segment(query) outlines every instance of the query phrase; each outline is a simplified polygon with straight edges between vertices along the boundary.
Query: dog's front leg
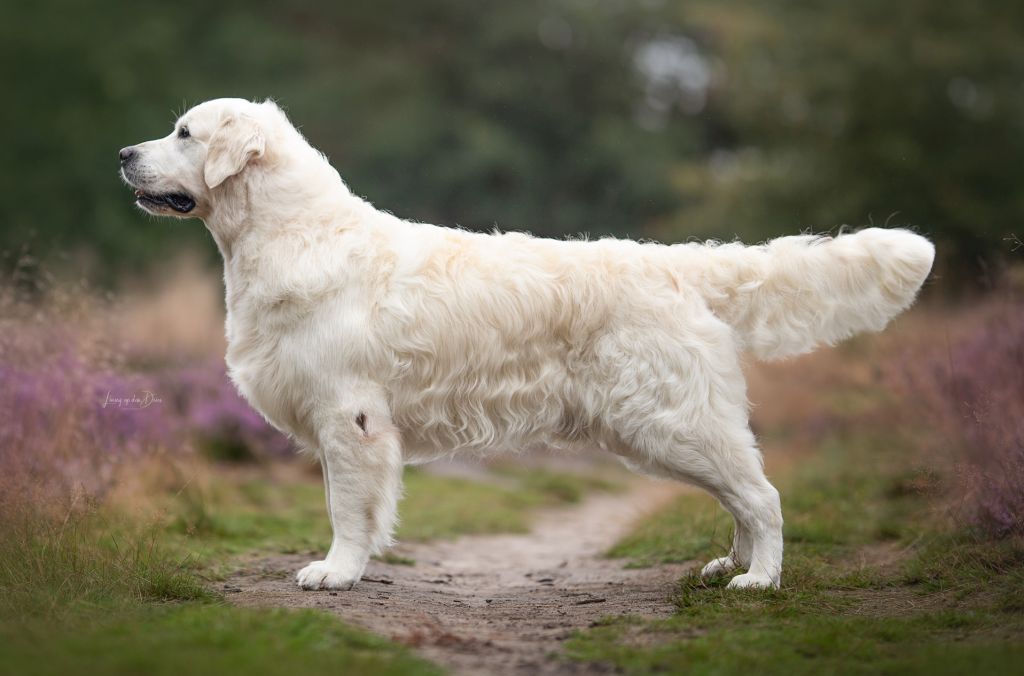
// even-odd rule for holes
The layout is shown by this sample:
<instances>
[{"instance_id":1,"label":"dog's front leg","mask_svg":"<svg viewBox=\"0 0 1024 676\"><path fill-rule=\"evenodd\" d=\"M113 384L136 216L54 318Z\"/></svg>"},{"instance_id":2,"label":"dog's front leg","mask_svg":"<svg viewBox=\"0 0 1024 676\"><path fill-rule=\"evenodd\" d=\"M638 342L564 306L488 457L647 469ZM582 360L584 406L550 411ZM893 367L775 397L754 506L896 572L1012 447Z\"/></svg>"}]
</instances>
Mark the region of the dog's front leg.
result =
<instances>
[{"instance_id":1,"label":"dog's front leg","mask_svg":"<svg viewBox=\"0 0 1024 676\"><path fill-rule=\"evenodd\" d=\"M389 544L401 485L402 461L399 435L386 415L355 409L351 414L328 422L321 430L319 452L321 456L327 502L333 533L332 543L325 560L312 562L298 573L297 582L304 589L349 590L360 579L371 554L378 553Z\"/></svg>"}]
</instances>

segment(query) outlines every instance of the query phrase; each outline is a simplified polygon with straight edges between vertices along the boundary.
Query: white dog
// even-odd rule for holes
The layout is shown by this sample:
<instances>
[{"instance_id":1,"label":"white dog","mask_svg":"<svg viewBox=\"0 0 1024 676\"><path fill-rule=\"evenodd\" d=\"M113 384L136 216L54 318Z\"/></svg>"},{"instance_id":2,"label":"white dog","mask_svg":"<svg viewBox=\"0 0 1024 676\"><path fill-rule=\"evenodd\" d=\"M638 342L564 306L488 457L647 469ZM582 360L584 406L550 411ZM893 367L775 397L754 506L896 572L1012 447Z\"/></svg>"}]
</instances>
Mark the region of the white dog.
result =
<instances>
[{"instance_id":1,"label":"white dog","mask_svg":"<svg viewBox=\"0 0 1024 676\"><path fill-rule=\"evenodd\" d=\"M934 262L932 243L905 230L869 229L832 238L808 236L782 237L762 246L637 243L629 240L557 241L515 233L488 235L404 221L376 208L351 192L325 157L309 145L275 104L224 98L200 104L182 116L169 136L120 150L123 179L136 189L137 204L152 214L203 218L225 259L227 364L238 389L270 422L319 455L334 535L328 555L300 570L296 580L304 589L349 589L359 580L370 556L390 544L403 465L454 452L536 448L600 448L618 455L634 469L697 485L714 495L736 520L732 551L703 568L708 576L746 568L728 587L779 587L782 563L782 519L778 492L765 478L760 453L749 427L742 354L769 360L799 354L863 331L876 331L911 304Z\"/></svg>"}]
</instances>

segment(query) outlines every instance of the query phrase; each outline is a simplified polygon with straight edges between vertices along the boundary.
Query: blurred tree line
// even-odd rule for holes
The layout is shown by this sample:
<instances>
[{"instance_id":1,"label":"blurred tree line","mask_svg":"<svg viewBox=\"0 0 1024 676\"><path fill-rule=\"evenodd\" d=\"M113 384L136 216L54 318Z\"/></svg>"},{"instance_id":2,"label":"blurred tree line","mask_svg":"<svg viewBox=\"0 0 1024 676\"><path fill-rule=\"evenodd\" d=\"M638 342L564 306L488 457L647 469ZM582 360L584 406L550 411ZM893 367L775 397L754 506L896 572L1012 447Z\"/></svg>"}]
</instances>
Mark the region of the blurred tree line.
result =
<instances>
[{"instance_id":1,"label":"blurred tree line","mask_svg":"<svg viewBox=\"0 0 1024 676\"><path fill-rule=\"evenodd\" d=\"M979 0L829 3L806 0L689 0L551 0L510 3L463 0L252 2L5 1L0 9L0 64L6 98L0 109L1 248L16 256L21 250L91 252L96 271L142 268L173 248L206 240L199 223L153 222L133 209L131 193L117 178L116 151L123 145L167 134L176 112L213 96L275 97L315 146L326 152L353 190L401 217L481 229L523 229L554 236L584 232L682 241L691 237L758 240L801 230L888 223L913 227L940 240L952 278L973 279L979 267L1007 257L1024 212L1024 50L1024 3Z\"/></svg>"}]
</instances>

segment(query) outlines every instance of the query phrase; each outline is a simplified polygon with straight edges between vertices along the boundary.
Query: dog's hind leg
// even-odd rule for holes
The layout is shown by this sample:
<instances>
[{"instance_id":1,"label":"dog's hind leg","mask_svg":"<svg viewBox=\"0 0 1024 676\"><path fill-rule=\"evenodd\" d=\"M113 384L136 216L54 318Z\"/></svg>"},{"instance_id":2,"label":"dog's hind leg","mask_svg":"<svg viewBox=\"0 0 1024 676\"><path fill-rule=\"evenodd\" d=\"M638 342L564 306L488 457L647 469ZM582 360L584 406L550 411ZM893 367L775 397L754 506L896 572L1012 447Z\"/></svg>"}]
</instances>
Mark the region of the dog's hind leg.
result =
<instances>
[{"instance_id":1,"label":"dog's hind leg","mask_svg":"<svg viewBox=\"0 0 1024 676\"><path fill-rule=\"evenodd\" d=\"M733 516L736 524L733 550L727 558L734 567L747 567L747 572L733 578L727 586L731 588L754 587L776 587L780 586L783 549L781 504L778 492L764 476L760 452L752 445L733 448L724 461L726 467L708 489ZM729 566L719 564L717 560L708 564L701 573L707 576L730 572Z\"/></svg>"},{"instance_id":2,"label":"dog's hind leg","mask_svg":"<svg viewBox=\"0 0 1024 676\"><path fill-rule=\"evenodd\" d=\"M734 518L735 528L732 547L728 555L713 560L703 567L702 576L709 577L729 573L738 568L747 568L747 573L736 576L729 583L729 588L750 587L778 587L780 583L783 550L781 505L778 492L765 477L760 454L750 434L750 444L723 446L714 451L707 447L707 441L681 443L669 452L643 462L632 459L632 465L645 472L674 479L703 488L716 498Z\"/></svg>"},{"instance_id":3,"label":"dog's hind leg","mask_svg":"<svg viewBox=\"0 0 1024 676\"><path fill-rule=\"evenodd\" d=\"M687 335L683 328L644 344L616 344L605 352L619 359L609 359L609 379L624 396L613 399L606 419L612 441L608 446L642 471L693 484L711 493L732 515L736 523L732 551L704 566L704 575L724 574L745 566L748 572L732 579L730 587L779 587L782 561L782 518L778 492L765 477L761 455L749 426L745 383L728 328L713 321L695 324L703 333Z\"/></svg>"},{"instance_id":4,"label":"dog's hind leg","mask_svg":"<svg viewBox=\"0 0 1024 676\"><path fill-rule=\"evenodd\" d=\"M401 488L402 462L400 436L380 402L361 402L368 405L346 404L317 420L318 450L323 465L326 497L333 533L332 543L325 560L312 562L298 573L297 582L303 589L350 589L361 577L371 554L377 553L389 544Z\"/></svg>"},{"instance_id":5,"label":"dog's hind leg","mask_svg":"<svg viewBox=\"0 0 1024 676\"><path fill-rule=\"evenodd\" d=\"M760 453L753 444L733 447L723 452L696 451L701 444L687 442L661 457L640 462L631 457L630 465L643 472L674 479L703 488L718 500L734 518L735 528L732 547L728 555L710 561L702 570L702 576L710 577L729 573L738 568L747 568L747 572L730 580L729 587L778 587L780 583L783 547L781 506L778 492L768 481L763 472Z\"/></svg>"},{"instance_id":6,"label":"dog's hind leg","mask_svg":"<svg viewBox=\"0 0 1024 676\"><path fill-rule=\"evenodd\" d=\"M623 456L623 460L629 469L638 473L675 480L701 488L717 498L722 492L719 488L722 482L713 479L719 474L708 463L703 454L697 452L692 443L687 442L678 445L669 458L654 460L640 460L631 449L614 451ZM734 517L734 526L731 546L727 555L712 560L705 565L700 573L707 578L728 574L739 568L745 568L750 566L753 546L753 538L744 521Z\"/></svg>"}]
</instances>

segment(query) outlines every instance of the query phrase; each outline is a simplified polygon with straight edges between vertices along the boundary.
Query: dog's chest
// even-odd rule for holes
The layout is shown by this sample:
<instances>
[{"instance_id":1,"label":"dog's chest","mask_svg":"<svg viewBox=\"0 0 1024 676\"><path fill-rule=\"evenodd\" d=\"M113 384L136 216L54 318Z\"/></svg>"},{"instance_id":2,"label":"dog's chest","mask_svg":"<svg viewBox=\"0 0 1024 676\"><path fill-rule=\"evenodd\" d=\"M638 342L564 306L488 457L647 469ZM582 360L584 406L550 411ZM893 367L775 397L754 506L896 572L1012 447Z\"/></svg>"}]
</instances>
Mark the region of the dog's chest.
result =
<instances>
[{"instance_id":1,"label":"dog's chest","mask_svg":"<svg viewBox=\"0 0 1024 676\"><path fill-rule=\"evenodd\" d=\"M372 361L368 347L373 344L365 310L345 301L343 296L337 295L320 302L299 304L280 299L275 302L236 303L229 311L227 321L228 349L226 359L231 378L244 398L276 427L304 442L315 438L315 430L311 429L310 411L336 400L339 393Z\"/></svg>"},{"instance_id":2,"label":"dog's chest","mask_svg":"<svg viewBox=\"0 0 1024 676\"><path fill-rule=\"evenodd\" d=\"M287 394L292 388L283 385L276 374L282 372L272 352L265 351L233 350L229 349L226 361L230 376L240 394L275 427L294 436L301 431L297 429L298 416L295 403Z\"/></svg>"},{"instance_id":3,"label":"dog's chest","mask_svg":"<svg viewBox=\"0 0 1024 676\"><path fill-rule=\"evenodd\" d=\"M298 368L302 361L296 358L292 335L272 323L268 325L266 321L258 321L255 315L247 313L230 313L227 326L228 344L226 359L229 375L242 396L273 425L282 431L301 439L308 434L303 425L302 402L310 397L308 384L304 384L308 379Z\"/></svg>"}]
</instances>

